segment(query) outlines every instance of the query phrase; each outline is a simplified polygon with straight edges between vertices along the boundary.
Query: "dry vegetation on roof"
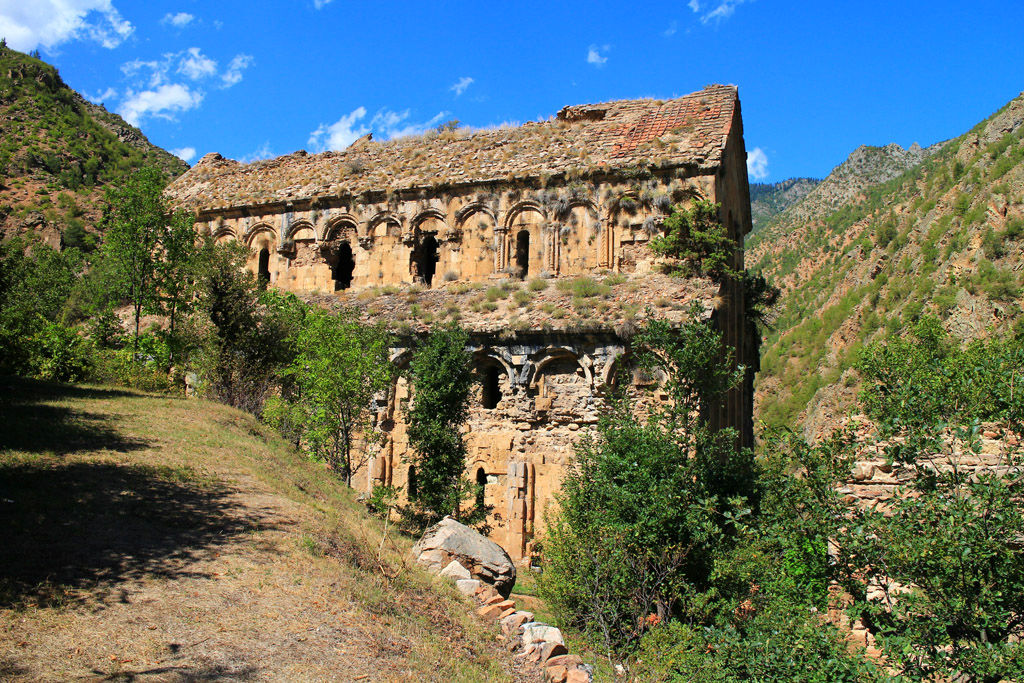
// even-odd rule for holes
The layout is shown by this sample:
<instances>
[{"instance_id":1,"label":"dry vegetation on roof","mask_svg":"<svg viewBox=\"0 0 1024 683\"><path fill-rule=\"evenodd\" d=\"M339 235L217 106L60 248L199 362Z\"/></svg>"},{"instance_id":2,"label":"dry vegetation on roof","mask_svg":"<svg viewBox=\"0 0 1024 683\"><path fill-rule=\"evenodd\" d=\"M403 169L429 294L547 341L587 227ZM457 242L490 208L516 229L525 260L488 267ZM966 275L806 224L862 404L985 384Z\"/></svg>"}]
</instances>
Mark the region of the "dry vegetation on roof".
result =
<instances>
[{"instance_id":1,"label":"dry vegetation on roof","mask_svg":"<svg viewBox=\"0 0 1024 683\"><path fill-rule=\"evenodd\" d=\"M370 191L391 191L453 184L499 182L564 174L576 177L603 170L620 169L640 164L651 165L713 167L718 165L736 106L736 88L729 86L708 86L705 90L663 103L652 100L629 100L564 108L557 119L515 127L481 130L457 129L381 142L367 141L345 151L309 155L304 152L246 164L209 154L167 189L176 202L194 209L205 210L308 199L318 196L357 196Z\"/></svg>"}]
</instances>

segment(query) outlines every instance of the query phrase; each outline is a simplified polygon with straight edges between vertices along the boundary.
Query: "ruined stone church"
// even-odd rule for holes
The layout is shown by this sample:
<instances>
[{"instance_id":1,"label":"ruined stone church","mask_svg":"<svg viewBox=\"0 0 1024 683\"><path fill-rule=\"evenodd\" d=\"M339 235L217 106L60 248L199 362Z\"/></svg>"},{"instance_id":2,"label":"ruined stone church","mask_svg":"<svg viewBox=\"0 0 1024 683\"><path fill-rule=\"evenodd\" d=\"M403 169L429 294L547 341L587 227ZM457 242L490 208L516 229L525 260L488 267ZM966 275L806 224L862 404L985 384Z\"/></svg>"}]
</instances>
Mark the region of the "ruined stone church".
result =
<instances>
[{"instance_id":1,"label":"ruined stone church","mask_svg":"<svg viewBox=\"0 0 1024 683\"><path fill-rule=\"evenodd\" d=\"M392 358L399 367L408 362L412 340L438 322L455 318L472 333L476 385L467 433L469 479L483 486L483 502L491 506L491 536L517 560L528 561L543 529L543 512L572 458L577 437L597 422L605 390L629 364L632 324L648 312L681 323L697 311L719 327L735 361L748 367L748 380L711 419L751 439L751 382L758 346L746 319L743 288L736 282L664 275L648 243L673 207L702 197L720 204L719 216L737 245L731 266L743 268L742 242L752 223L740 105L736 87L714 85L672 100L625 100L565 107L549 120L493 129L444 129L417 137L378 142L367 136L343 151L310 155L305 152L244 164L209 153L167 189L174 203L198 212L197 228L217 240L238 240L250 248L249 268L265 282L324 306L354 310L367 321L384 320L400 340ZM404 409L411 397L401 377L377 407L377 426L386 436L383 447L370 453L354 480L362 491L383 483L408 493L416 488L415 468L409 462ZM651 381L635 372L636 384Z\"/></svg>"}]
</instances>

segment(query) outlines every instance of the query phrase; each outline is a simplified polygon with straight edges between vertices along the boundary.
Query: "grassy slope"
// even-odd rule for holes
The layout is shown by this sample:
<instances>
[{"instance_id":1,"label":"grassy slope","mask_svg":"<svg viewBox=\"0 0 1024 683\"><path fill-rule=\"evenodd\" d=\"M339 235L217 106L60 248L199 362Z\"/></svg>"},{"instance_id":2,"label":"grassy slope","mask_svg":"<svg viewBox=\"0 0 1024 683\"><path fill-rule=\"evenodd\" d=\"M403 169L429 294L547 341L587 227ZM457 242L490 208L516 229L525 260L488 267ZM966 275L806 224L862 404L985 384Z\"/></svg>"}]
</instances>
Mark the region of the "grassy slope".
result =
<instances>
[{"instance_id":1,"label":"grassy slope","mask_svg":"<svg viewBox=\"0 0 1024 683\"><path fill-rule=\"evenodd\" d=\"M1021 224L1024 212L1024 98L1017 98L972 130L951 141L924 162L887 182L865 188L856 197L831 210L814 213L794 205L749 248L748 263L767 272L783 289L778 321L762 347L764 354L758 383L757 416L770 423L791 423L800 417L824 427L847 408L855 391L855 376L840 380L865 343L900 329L926 311L941 315L948 329L963 340L1010 328L1020 317L1020 268L1024 260Z\"/></svg>"},{"instance_id":2,"label":"grassy slope","mask_svg":"<svg viewBox=\"0 0 1024 683\"><path fill-rule=\"evenodd\" d=\"M0 48L0 174L0 236L28 232L66 233L73 224L84 230L92 230L99 221L104 186L121 181L135 169L145 165L156 165L172 178L185 172L187 165L169 153L151 144L140 131L100 106L89 103L63 83L56 69L42 61L8 48Z\"/></svg>"},{"instance_id":3,"label":"grassy slope","mask_svg":"<svg viewBox=\"0 0 1024 683\"><path fill-rule=\"evenodd\" d=\"M406 556L411 541L390 532L378 562L384 526L364 513L352 494L317 465L302 459L250 416L217 404L104 389L0 380L0 529L0 679L53 680L88 677L134 680L184 680L251 677L280 680L360 680L365 673L373 680L509 680L503 653L494 645L493 631L467 616L468 604L412 565Z\"/></svg>"}]
</instances>

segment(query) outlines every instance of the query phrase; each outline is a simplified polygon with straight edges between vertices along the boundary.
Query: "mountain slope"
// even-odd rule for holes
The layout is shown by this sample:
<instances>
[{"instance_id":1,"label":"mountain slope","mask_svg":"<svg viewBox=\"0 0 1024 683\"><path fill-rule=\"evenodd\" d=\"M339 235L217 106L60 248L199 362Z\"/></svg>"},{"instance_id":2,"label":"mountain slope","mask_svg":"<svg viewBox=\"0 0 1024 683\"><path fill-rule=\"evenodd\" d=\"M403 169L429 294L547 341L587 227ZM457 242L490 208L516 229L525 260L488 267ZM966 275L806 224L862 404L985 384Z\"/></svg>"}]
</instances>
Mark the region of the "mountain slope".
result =
<instances>
[{"instance_id":1,"label":"mountain slope","mask_svg":"<svg viewBox=\"0 0 1024 683\"><path fill-rule=\"evenodd\" d=\"M790 206L801 200L822 181L811 178L790 178L776 183L751 183L750 188L752 230L748 235L748 239L755 233Z\"/></svg>"},{"instance_id":2,"label":"mountain slope","mask_svg":"<svg viewBox=\"0 0 1024 683\"><path fill-rule=\"evenodd\" d=\"M98 224L104 186L123 180L133 169L154 164L172 179L187 170L187 165L169 153L151 144L138 129L128 125L121 117L87 101L65 84L52 66L32 57L5 47L0 47L0 224L0 238L29 233L39 234L53 246L88 243Z\"/></svg>"},{"instance_id":3,"label":"mountain slope","mask_svg":"<svg viewBox=\"0 0 1024 683\"><path fill-rule=\"evenodd\" d=\"M1024 257L1024 95L960 137L932 149L861 148L807 196L778 216L748 243L747 265L765 272L783 289L776 324L765 340L756 401L758 417L769 423L787 423L799 418L810 431L818 431L851 404L857 378L843 373L851 366L864 343L899 331L926 312L940 316L953 334L964 341L1007 330L1020 319L1020 276ZM880 173L885 182L870 183Z\"/></svg>"}]
</instances>

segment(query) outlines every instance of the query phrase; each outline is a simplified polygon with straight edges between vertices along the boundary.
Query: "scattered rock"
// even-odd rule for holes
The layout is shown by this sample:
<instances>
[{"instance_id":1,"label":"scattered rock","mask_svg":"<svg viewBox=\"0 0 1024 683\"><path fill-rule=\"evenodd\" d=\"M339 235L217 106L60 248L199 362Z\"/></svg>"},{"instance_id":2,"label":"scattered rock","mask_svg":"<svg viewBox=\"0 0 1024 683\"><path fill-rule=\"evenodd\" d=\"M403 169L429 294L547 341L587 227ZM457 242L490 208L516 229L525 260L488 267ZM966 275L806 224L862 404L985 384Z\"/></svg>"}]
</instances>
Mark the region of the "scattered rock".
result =
<instances>
[{"instance_id":1,"label":"scattered rock","mask_svg":"<svg viewBox=\"0 0 1024 683\"><path fill-rule=\"evenodd\" d=\"M418 562L435 571L448 567L453 560L469 571L471 577L493 585L503 597L508 597L516 579L516 568L507 552L498 545L469 527L458 522L450 517L446 517L426 531L424 535L415 545L412 551Z\"/></svg>"},{"instance_id":2,"label":"scattered rock","mask_svg":"<svg viewBox=\"0 0 1024 683\"><path fill-rule=\"evenodd\" d=\"M439 574L439 576L451 579L456 581L461 580L471 580L472 576L468 570L456 560L452 560Z\"/></svg>"},{"instance_id":3,"label":"scattered rock","mask_svg":"<svg viewBox=\"0 0 1024 683\"><path fill-rule=\"evenodd\" d=\"M477 579L461 579L456 581L456 588L463 594L470 597L475 595L481 584Z\"/></svg>"},{"instance_id":4,"label":"scattered rock","mask_svg":"<svg viewBox=\"0 0 1024 683\"><path fill-rule=\"evenodd\" d=\"M556 642L564 645L564 640L559 629L541 622L530 622L522 625L523 633L523 643L524 647L529 647L532 643L549 642Z\"/></svg>"}]
</instances>

